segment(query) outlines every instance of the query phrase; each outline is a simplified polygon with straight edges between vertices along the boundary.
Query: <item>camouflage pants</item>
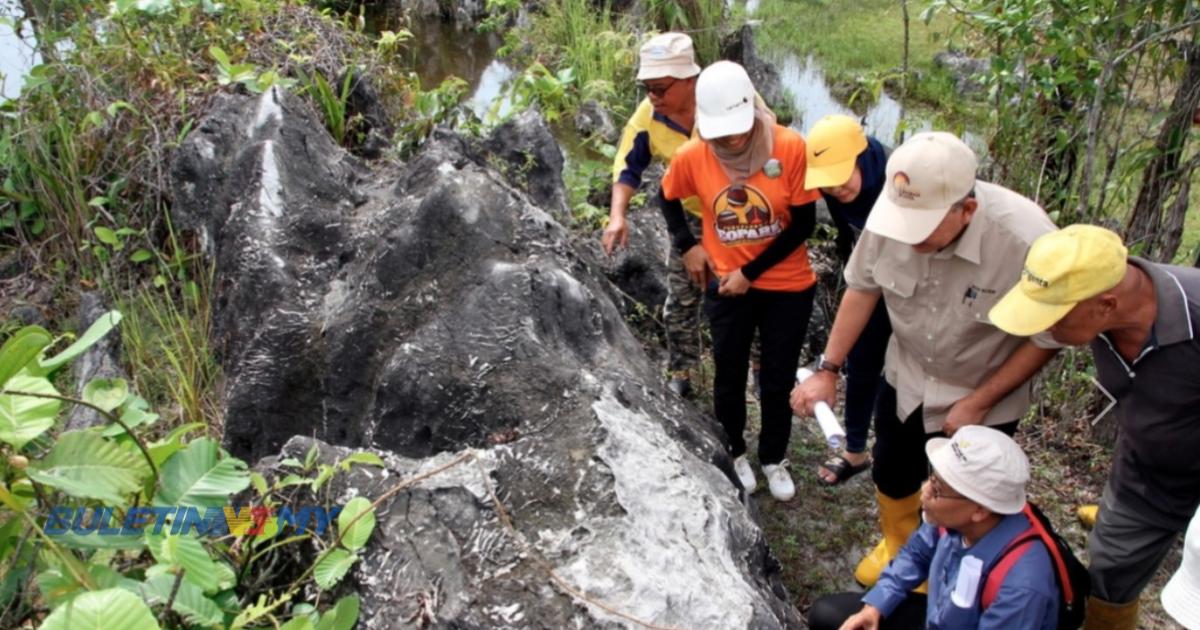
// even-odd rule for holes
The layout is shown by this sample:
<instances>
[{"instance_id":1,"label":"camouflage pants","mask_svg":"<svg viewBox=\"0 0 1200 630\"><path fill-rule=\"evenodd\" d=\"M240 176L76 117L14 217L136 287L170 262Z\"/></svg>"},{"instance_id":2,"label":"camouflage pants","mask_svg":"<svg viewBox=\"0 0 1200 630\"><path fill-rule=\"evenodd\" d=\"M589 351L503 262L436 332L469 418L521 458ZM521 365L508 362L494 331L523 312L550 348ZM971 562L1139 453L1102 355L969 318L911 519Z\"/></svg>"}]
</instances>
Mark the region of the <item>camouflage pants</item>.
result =
<instances>
[{"instance_id":1,"label":"camouflage pants","mask_svg":"<svg viewBox=\"0 0 1200 630\"><path fill-rule=\"evenodd\" d=\"M701 288L692 283L683 265L682 258L672 248L667 263L667 282L668 292L663 309L664 324L666 331L668 358L668 369L672 372L680 372L693 369L698 365L702 344L700 327L702 295ZM694 234L701 234L700 219L686 212L689 227Z\"/></svg>"},{"instance_id":2,"label":"camouflage pants","mask_svg":"<svg viewBox=\"0 0 1200 630\"><path fill-rule=\"evenodd\" d=\"M667 277L668 293L663 309L664 324L666 331L668 358L668 369L672 372L681 372L694 369L698 365L702 346L701 326L703 290L691 281L683 265L682 258L671 249L667 263ZM702 234L700 219L691 213L685 213L689 227L694 235ZM752 346L751 360L755 365L759 364L761 352L757 335Z\"/></svg>"}]
</instances>

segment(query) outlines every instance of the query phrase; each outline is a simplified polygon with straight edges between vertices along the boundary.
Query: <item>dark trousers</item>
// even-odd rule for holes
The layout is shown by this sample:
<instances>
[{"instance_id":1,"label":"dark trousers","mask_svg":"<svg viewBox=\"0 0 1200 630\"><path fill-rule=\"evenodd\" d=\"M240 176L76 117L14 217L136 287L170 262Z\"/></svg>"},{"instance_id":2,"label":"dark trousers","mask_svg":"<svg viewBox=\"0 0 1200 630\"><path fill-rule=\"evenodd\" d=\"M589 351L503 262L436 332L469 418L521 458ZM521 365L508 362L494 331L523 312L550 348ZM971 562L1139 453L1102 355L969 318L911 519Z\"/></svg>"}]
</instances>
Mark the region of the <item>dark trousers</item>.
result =
<instances>
[{"instance_id":1,"label":"dark trousers","mask_svg":"<svg viewBox=\"0 0 1200 630\"><path fill-rule=\"evenodd\" d=\"M864 594L860 592L842 592L818 598L809 611L807 618L810 630L837 630L848 618L861 610L863 606L861 599ZM927 596L916 593L909 593L908 597L887 617L883 619L880 626L882 630L924 630L927 613Z\"/></svg>"},{"instance_id":2,"label":"dark trousers","mask_svg":"<svg viewBox=\"0 0 1200 630\"><path fill-rule=\"evenodd\" d=\"M881 298L860 336L847 356L844 416L847 439L846 451L858 454L865 451L872 416L881 387L886 383L882 376L887 346L892 332L886 306Z\"/></svg>"},{"instance_id":3,"label":"dark trousers","mask_svg":"<svg viewBox=\"0 0 1200 630\"><path fill-rule=\"evenodd\" d=\"M929 475L929 466L924 447L926 440L945 435L941 432L925 433L922 408L918 407L903 423L897 416L896 390L885 382L880 391L875 417L876 439L873 451L872 477L878 490L888 497L899 499L915 494ZM1016 432L1019 419L991 427L1011 436Z\"/></svg>"},{"instance_id":4,"label":"dark trousers","mask_svg":"<svg viewBox=\"0 0 1200 630\"><path fill-rule=\"evenodd\" d=\"M715 415L726 431L732 457L741 456L747 450L743 435L746 422L746 403L745 394L751 345L757 330L761 345L762 424L758 452L760 464L776 464L785 457L790 436L792 415L788 401L813 305L814 288L799 292L750 290L742 296L732 297L720 296L713 285L705 292L704 305L712 333L715 374L713 391Z\"/></svg>"}]
</instances>

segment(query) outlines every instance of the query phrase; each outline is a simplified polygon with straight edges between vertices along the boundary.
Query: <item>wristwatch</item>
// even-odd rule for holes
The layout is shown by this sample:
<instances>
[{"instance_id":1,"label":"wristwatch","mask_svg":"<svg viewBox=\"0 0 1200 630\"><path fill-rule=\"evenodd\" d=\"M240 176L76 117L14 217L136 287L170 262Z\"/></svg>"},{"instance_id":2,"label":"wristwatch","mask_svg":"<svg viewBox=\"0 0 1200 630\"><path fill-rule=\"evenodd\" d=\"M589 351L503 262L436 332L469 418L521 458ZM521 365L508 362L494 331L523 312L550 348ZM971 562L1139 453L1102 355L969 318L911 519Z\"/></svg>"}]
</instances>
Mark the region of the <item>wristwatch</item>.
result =
<instances>
[{"instance_id":1,"label":"wristwatch","mask_svg":"<svg viewBox=\"0 0 1200 630\"><path fill-rule=\"evenodd\" d=\"M823 353L818 359L816 366L816 371L826 371L834 373L836 375L840 375L843 369L842 365L829 361Z\"/></svg>"}]
</instances>

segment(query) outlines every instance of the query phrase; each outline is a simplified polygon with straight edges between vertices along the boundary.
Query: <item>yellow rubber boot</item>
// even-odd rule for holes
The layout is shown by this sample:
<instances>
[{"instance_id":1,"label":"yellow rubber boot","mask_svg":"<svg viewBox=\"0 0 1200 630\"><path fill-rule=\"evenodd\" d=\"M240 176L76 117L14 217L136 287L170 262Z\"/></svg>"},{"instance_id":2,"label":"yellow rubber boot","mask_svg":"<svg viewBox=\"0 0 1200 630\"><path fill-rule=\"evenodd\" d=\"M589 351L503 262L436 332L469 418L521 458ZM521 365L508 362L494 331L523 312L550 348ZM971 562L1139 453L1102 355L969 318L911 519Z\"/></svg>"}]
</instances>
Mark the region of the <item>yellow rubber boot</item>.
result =
<instances>
[{"instance_id":1,"label":"yellow rubber boot","mask_svg":"<svg viewBox=\"0 0 1200 630\"><path fill-rule=\"evenodd\" d=\"M1087 601L1087 608L1083 630L1136 630L1138 623L1139 604L1138 600L1124 604L1116 604L1093 597L1089 597Z\"/></svg>"},{"instance_id":2,"label":"yellow rubber boot","mask_svg":"<svg viewBox=\"0 0 1200 630\"><path fill-rule=\"evenodd\" d=\"M1082 526L1086 529L1090 530L1094 528L1098 517L1099 505L1095 504L1081 505L1077 510L1077 516Z\"/></svg>"},{"instance_id":3,"label":"yellow rubber boot","mask_svg":"<svg viewBox=\"0 0 1200 630\"><path fill-rule=\"evenodd\" d=\"M920 492L900 499L895 499L887 496L877 490L876 495L879 507L880 527L883 537L876 547L860 561L855 571L855 577L858 582L869 588L876 583L881 573L900 550L920 524ZM925 592L924 584L916 592Z\"/></svg>"}]
</instances>

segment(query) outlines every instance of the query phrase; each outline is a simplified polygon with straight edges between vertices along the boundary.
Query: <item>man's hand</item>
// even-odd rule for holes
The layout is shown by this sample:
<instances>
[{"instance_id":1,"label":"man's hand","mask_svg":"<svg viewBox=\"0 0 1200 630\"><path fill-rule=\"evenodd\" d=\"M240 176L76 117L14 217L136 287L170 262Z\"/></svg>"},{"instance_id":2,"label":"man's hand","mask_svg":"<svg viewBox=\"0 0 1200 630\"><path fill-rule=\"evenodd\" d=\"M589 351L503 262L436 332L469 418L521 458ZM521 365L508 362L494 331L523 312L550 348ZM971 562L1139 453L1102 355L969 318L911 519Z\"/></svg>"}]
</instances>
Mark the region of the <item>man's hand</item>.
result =
<instances>
[{"instance_id":1,"label":"man's hand","mask_svg":"<svg viewBox=\"0 0 1200 630\"><path fill-rule=\"evenodd\" d=\"M814 407L817 402L825 402L832 408L836 401L836 374L822 369L793 388L790 398L790 403L794 414L800 417L811 417L814 413Z\"/></svg>"},{"instance_id":2,"label":"man's hand","mask_svg":"<svg viewBox=\"0 0 1200 630\"><path fill-rule=\"evenodd\" d=\"M967 425L982 423L990 409L975 402L970 395L959 400L952 406L943 426L943 432L948 436L952 436L959 429Z\"/></svg>"},{"instance_id":3,"label":"man's hand","mask_svg":"<svg viewBox=\"0 0 1200 630\"><path fill-rule=\"evenodd\" d=\"M739 296L744 294L749 290L751 283L744 275L740 269L720 279L719 294L723 296Z\"/></svg>"},{"instance_id":4,"label":"man's hand","mask_svg":"<svg viewBox=\"0 0 1200 630\"><path fill-rule=\"evenodd\" d=\"M682 261L689 278L698 285L701 289L705 288L710 273L715 275L715 270L712 269L712 264L707 254L701 245L695 245L682 255Z\"/></svg>"},{"instance_id":5,"label":"man's hand","mask_svg":"<svg viewBox=\"0 0 1200 630\"><path fill-rule=\"evenodd\" d=\"M861 611L850 617L843 623L839 630L875 630L879 627L882 616L879 610L867 603Z\"/></svg>"},{"instance_id":6,"label":"man's hand","mask_svg":"<svg viewBox=\"0 0 1200 630\"><path fill-rule=\"evenodd\" d=\"M623 216L610 216L610 220L602 235L602 245L607 255L611 256L614 250L618 245L622 248L627 248L628 244L629 231L628 226Z\"/></svg>"}]
</instances>

